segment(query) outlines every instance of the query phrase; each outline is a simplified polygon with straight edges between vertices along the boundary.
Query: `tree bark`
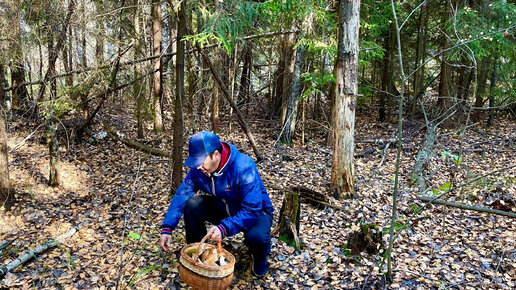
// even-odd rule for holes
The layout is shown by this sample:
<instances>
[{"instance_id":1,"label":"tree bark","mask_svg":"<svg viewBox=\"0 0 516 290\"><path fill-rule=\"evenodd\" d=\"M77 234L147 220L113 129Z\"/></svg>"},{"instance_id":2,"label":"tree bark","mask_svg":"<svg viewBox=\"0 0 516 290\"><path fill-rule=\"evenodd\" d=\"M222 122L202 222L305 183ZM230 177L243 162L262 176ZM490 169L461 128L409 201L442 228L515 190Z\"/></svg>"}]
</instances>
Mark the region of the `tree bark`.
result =
<instances>
[{"instance_id":1,"label":"tree bark","mask_svg":"<svg viewBox=\"0 0 516 290\"><path fill-rule=\"evenodd\" d=\"M186 6L184 0L180 5L178 13L178 24L176 44L177 49L176 60L176 95L174 105L174 125L173 148L173 160L172 191L174 193L181 183L183 178L182 170L183 162L183 154L182 150L184 141L183 138L184 131L183 124L183 120L182 101L184 97L185 49L184 41L182 39L186 34L186 26L187 22L186 13Z\"/></svg>"},{"instance_id":2,"label":"tree bark","mask_svg":"<svg viewBox=\"0 0 516 290\"><path fill-rule=\"evenodd\" d=\"M87 19L86 12L86 0L83 0L81 4L81 14L82 18L81 29L81 45L82 55L81 53L82 66L83 68L87 68L87 48L86 33L87 35L86 26L86 17Z\"/></svg>"},{"instance_id":3,"label":"tree bark","mask_svg":"<svg viewBox=\"0 0 516 290\"><path fill-rule=\"evenodd\" d=\"M4 108L3 107L6 101L6 94L4 90L5 73L4 68L4 63L0 61L0 108Z\"/></svg>"},{"instance_id":4,"label":"tree bark","mask_svg":"<svg viewBox=\"0 0 516 290\"><path fill-rule=\"evenodd\" d=\"M6 128L6 124L4 116L4 112L0 110L0 207L4 206L7 209L13 203L14 199L12 195L9 176L8 160L7 139ZM0 73L0 78L3 79L3 73ZM3 64L0 68L3 72Z\"/></svg>"},{"instance_id":5,"label":"tree bark","mask_svg":"<svg viewBox=\"0 0 516 290\"><path fill-rule=\"evenodd\" d=\"M153 98L154 120L154 130L157 132L163 132L163 123L161 103L162 99L162 58L160 57L153 61L153 67L156 71L153 76ZM153 24L152 28L153 38L153 55L160 55L161 53L162 31L161 18L161 8L159 0L152 0L152 14Z\"/></svg>"},{"instance_id":6,"label":"tree bark","mask_svg":"<svg viewBox=\"0 0 516 290\"><path fill-rule=\"evenodd\" d=\"M72 52L70 52L68 51L68 47L67 45L63 45L62 54L62 62L66 73L71 71L70 64L68 61L68 54ZM73 74L70 74L65 77L65 83L67 87L71 88L73 85ZM71 39L68 39L68 41L71 41Z\"/></svg>"},{"instance_id":7,"label":"tree bark","mask_svg":"<svg viewBox=\"0 0 516 290\"><path fill-rule=\"evenodd\" d=\"M391 24L386 32L384 36L384 46L385 52L383 62L382 76L380 98L379 116L378 119L380 121L385 121L387 116L386 107L388 100L392 98L391 94L393 93L392 86L393 64L394 38L394 31L395 29L393 24Z\"/></svg>"},{"instance_id":8,"label":"tree bark","mask_svg":"<svg viewBox=\"0 0 516 290\"><path fill-rule=\"evenodd\" d=\"M275 227L271 232L271 236L279 234L279 237L283 237L289 240L294 243L295 247L299 250L301 244L299 239L301 212L301 204L298 192L291 192L285 193L279 215L278 223Z\"/></svg>"},{"instance_id":9,"label":"tree bark","mask_svg":"<svg viewBox=\"0 0 516 290\"><path fill-rule=\"evenodd\" d=\"M497 60L497 56L496 53L493 57L493 69L491 73L490 84L489 105L490 109L495 107L495 94L494 90L496 86L496 80ZM492 110L489 110L488 116L487 125L490 126L494 125L494 116L495 110L491 109Z\"/></svg>"},{"instance_id":10,"label":"tree bark","mask_svg":"<svg viewBox=\"0 0 516 290\"><path fill-rule=\"evenodd\" d=\"M137 120L136 126L137 132L137 139L144 139L144 132L143 128L145 109L145 98L143 92L144 82L141 80L137 80L133 85L133 94L136 105L135 116ZM137 35L134 41L134 59L137 59L143 55L142 48L142 42L138 35L142 32L142 28L140 24L140 14L141 10L137 4L136 6L133 21L134 29ZM135 78L139 78L142 73L142 64L136 64L134 68L135 72ZM138 5L138 0L135 1Z\"/></svg>"},{"instance_id":11,"label":"tree bark","mask_svg":"<svg viewBox=\"0 0 516 290\"><path fill-rule=\"evenodd\" d=\"M428 26L428 3L425 2L420 8L418 28L417 41L417 46L414 67L415 71L416 70L414 74L413 85L414 90L413 95L414 97L412 101L411 108L411 115L415 115L418 106L417 106L419 99L423 96L424 92L424 65L420 66L425 59L426 53L427 28Z\"/></svg>"},{"instance_id":12,"label":"tree bark","mask_svg":"<svg viewBox=\"0 0 516 290\"><path fill-rule=\"evenodd\" d=\"M251 77L252 59L252 51L251 42L247 42L242 49L242 57L243 63L241 76L240 81L239 89L238 98L242 100L246 100L246 103L250 96L250 81Z\"/></svg>"},{"instance_id":13,"label":"tree bark","mask_svg":"<svg viewBox=\"0 0 516 290\"><path fill-rule=\"evenodd\" d=\"M353 159L354 147L354 131L356 100L358 92L358 62L359 20L360 0L340 0L338 8L339 17L338 32L338 44L337 57L335 66L336 70L335 74L336 78L334 119L333 126L334 130L332 164L331 175L331 183L335 193L341 197L348 193L354 193L354 185L353 181L354 169Z\"/></svg>"},{"instance_id":14,"label":"tree bark","mask_svg":"<svg viewBox=\"0 0 516 290\"><path fill-rule=\"evenodd\" d=\"M104 61L104 35L105 31L104 26L104 22L97 18L96 21L96 28L97 30L95 36L95 56L97 64L97 66L102 64ZM102 10L101 5L101 3L97 1L94 2L95 6L96 14L100 14ZM136 8L136 14L139 15L138 10L139 12L139 8ZM139 35L139 31L135 30L138 35Z\"/></svg>"},{"instance_id":15,"label":"tree bark","mask_svg":"<svg viewBox=\"0 0 516 290\"><path fill-rule=\"evenodd\" d=\"M437 106L442 113L446 112L452 105L451 86L451 77L452 69L449 64L448 56L449 52L444 52L441 57L441 69L439 85L438 92L439 97L437 102ZM445 22L450 18L451 10L450 3L446 2L442 20L444 33L446 33L446 29L444 29ZM444 50L448 49L450 46L450 42L447 36L443 34L442 39L441 49ZM442 123L442 128L448 128L452 126L452 119L445 115L444 118L448 118Z\"/></svg>"},{"instance_id":16,"label":"tree bark","mask_svg":"<svg viewBox=\"0 0 516 290\"><path fill-rule=\"evenodd\" d=\"M478 108L482 108L484 103L483 98L484 92L485 94L488 73L490 66L490 57L484 57L480 62L480 64L477 69L479 71L478 75L477 84L477 91L475 99L474 107ZM479 122L482 118L483 113L484 114L483 110L478 110L478 109L473 112L472 120L475 122Z\"/></svg>"},{"instance_id":17,"label":"tree bark","mask_svg":"<svg viewBox=\"0 0 516 290\"><path fill-rule=\"evenodd\" d=\"M282 92L280 100L280 125L284 125L287 115L288 101L290 97L292 88L291 86L292 82L292 75L294 70L295 64L295 53L293 49L297 39L297 34L290 34L285 36L281 46L280 57L284 57L284 62L282 82L281 86L282 86L281 92Z\"/></svg>"},{"instance_id":18,"label":"tree bark","mask_svg":"<svg viewBox=\"0 0 516 290\"><path fill-rule=\"evenodd\" d=\"M212 131L216 134L220 132L219 111L219 92L220 92L218 83L214 81L213 86L212 92L211 107L211 119ZM218 56L215 59L215 61L220 61L220 54L221 53L217 52ZM217 68L213 68L215 69L215 73L219 74L220 72L221 71Z\"/></svg>"},{"instance_id":19,"label":"tree bark","mask_svg":"<svg viewBox=\"0 0 516 290\"><path fill-rule=\"evenodd\" d=\"M11 71L11 81L14 88L11 99L13 108L19 108L20 105L27 100L27 90L25 85L23 85L25 79L24 56L22 46L20 10L17 7L21 1L16 1L16 8L8 12L10 25L11 31L10 29L11 38L9 48L12 55L12 59L10 67Z\"/></svg>"},{"instance_id":20,"label":"tree bark","mask_svg":"<svg viewBox=\"0 0 516 290\"><path fill-rule=\"evenodd\" d=\"M292 74L290 95L287 101L285 115L285 119L282 130L279 137L282 143L286 143L288 144L292 143L293 136L295 129L297 119L297 115L299 99L301 94L302 87L302 83L300 75L304 64L305 48L302 44L296 49L294 69Z\"/></svg>"}]
</instances>

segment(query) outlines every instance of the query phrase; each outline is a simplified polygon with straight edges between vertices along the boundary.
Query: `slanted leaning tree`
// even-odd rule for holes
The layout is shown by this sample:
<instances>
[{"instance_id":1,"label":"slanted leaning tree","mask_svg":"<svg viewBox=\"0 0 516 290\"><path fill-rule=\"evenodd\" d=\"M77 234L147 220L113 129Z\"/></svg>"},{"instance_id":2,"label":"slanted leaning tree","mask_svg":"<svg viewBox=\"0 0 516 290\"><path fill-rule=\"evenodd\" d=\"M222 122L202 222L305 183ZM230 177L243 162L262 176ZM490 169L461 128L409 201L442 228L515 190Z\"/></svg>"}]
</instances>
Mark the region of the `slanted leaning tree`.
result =
<instances>
[{"instance_id":1,"label":"slanted leaning tree","mask_svg":"<svg viewBox=\"0 0 516 290\"><path fill-rule=\"evenodd\" d=\"M337 32L338 46L335 68L335 75L336 79L335 90L335 103L333 111L333 150L331 176L331 182L334 191L341 197L354 192L353 176L354 170L353 160L354 146L354 133L355 111L358 89L358 60L359 48L358 44L359 36L359 18L360 0L340 0L338 5L339 23Z\"/></svg>"}]
</instances>

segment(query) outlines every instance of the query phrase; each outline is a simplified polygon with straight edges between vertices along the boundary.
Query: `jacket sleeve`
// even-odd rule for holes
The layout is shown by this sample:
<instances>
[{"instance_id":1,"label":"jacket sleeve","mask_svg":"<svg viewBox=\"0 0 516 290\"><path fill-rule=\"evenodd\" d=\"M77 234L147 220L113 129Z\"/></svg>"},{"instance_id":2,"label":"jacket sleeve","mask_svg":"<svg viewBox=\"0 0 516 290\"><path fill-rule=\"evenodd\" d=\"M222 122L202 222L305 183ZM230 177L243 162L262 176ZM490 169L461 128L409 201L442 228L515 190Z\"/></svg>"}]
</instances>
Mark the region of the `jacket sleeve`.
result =
<instances>
[{"instance_id":1,"label":"jacket sleeve","mask_svg":"<svg viewBox=\"0 0 516 290\"><path fill-rule=\"evenodd\" d=\"M177 225L182 215L187 201L190 197L194 195L197 190L192 178L192 170L190 170L185 178L176 191L169 206L169 207L162 225L162 233L168 233L172 231Z\"/></svg>"},{"instance_id":2,"label":"jacket sleeve","mask_svg":"<svg viewBox=\"0 0 516 290\"><path fill-rule=\"evenodd\" d=\"M242 197L242 201L241 208L236 215L223 219L221 223L227 230L227 235L231 236L236 234L243 230L247 230L255 224L260 214L262 214L262 200L260 186L261 180L259 175L255 166L250 166L249 168L245 169L239 179L239 190Z\"/></svg>"}]
</instances>

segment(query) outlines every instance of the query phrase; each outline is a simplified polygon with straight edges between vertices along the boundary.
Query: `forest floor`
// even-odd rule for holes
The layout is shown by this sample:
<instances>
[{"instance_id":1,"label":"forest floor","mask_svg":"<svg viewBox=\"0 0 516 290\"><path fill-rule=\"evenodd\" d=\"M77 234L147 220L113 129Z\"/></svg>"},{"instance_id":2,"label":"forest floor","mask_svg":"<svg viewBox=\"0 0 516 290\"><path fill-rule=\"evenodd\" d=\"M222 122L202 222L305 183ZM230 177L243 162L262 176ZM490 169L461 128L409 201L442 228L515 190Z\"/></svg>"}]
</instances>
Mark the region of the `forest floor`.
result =
<instances>
[{"instance_id":1,"label":"forest floor","mask_svg":"<svg viewBox=\"0 0 516 290\"><path fill-rule=\"evenodd\" d=\"M142 289L187 288L179 277L177 251L185 245L183 221L174 232L173 253L163 253L158 246L161 223L170 201L170 179L172 165L167 159L149 155L107 138L100 140L92 139L80 145L67 144L63 136L61 143L62 186L55 188L47 186L49 160L42 126L28 139L22 142L38 125L28 122L13 122L10 127L9 142L10 178L16 193L17 202L10 212L0 214L0 243L16 239L0 256L0 266L5 265L27 251L65 232L72 226L82 225L80 230L63 244L36 257L30 262L15 269L0 282L0 288L93 289L129 288ZM355 176L357 192L354 198L341 201L331 198L330 202L344 209L318 208L306 203L302 204L300 235L303 245L300 251L273 236L269 275L259 280L250 274L250 258L239 234L223 241L223 247L236 255L237 262L231 289L307 289L448 288L471 289L515 288L516 284L516 218L429 204L406 228L401 226L422 202L416 198L419 193L416 185L409 180L416 154L422 145L425 132L422 122L406 123L401 168L397 232L401 231L393 246L393 280L387 284L382 276L386 269L381 253L349 255L345 248L347 239L359 221L376 224L384 230L390 226L396 153L396 144L390 144L383 157L385 143L395 133L396 121L381 124L375 121L368 112L361 112L356 117L356 159ZM291 186L300 184L325 194L330 176L331 160L322 129L307 127L304 146L299 138L279 152L275 143L279 129L274 120L250 120L253 132L265 159L258 167L275 207L275 225L282 202L283 194L267 185ZM460 135L456 134L443 135L437 139L434 155L425 169L433 174L427 185L437 188L456 187L474 178L516 163L516 120L496 119L496 126L489 128L479 125L464 133L462 163L457 167L445 152L459 152ZM489 208L504 206L515 213L516 172L514 168L488 175L447 195L446 200ZM106 113L101 117L130 139L136 140L132 117ZM224 129L219 136L254 157L245 135L234 123L232 133ZM149 132L143 143L169 151L172 147L171 132L159 136ZM388 241L385 233L382 247L387 247ZM94 133L102 131L99 125ZM226 121L221 128L228 128Z\"/></svg>"}]
</instances>

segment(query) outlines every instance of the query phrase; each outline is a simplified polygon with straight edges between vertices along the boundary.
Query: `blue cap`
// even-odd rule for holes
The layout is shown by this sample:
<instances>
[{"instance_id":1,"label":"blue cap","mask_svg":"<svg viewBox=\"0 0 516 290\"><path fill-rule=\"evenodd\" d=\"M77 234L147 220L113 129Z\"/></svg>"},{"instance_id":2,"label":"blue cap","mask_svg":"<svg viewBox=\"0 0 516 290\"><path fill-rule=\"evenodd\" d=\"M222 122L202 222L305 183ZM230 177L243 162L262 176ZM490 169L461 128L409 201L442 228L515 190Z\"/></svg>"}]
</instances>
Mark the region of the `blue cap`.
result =
<instances>
[{"instance_id":1,"label":"blue cap","mask_svg":"<svg viewBox=\"0 0 516 290\"><path fill-rule=\"evenodd\" d=\"M207 131L201 131L191 136L189 140L189 155L184 165L193 168L195 168L201 165L209 155L219 148L221 144L218 136L211 132Z\"/></svg>"}]
</instances>

